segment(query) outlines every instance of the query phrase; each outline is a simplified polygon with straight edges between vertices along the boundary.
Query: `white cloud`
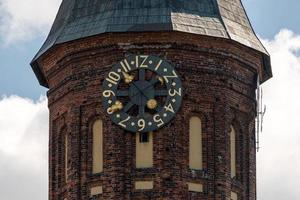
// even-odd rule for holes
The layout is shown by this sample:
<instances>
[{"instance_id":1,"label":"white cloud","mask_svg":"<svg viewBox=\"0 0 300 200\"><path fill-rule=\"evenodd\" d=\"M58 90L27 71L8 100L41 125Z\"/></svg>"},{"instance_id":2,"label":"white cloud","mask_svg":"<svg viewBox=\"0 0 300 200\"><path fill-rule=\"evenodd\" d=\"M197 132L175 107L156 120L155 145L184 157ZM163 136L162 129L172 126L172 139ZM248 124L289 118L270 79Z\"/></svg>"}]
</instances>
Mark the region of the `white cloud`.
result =
<instances>
[{"instance_id":1,"label":"white cloud","mask_svg":"<svg viewBox=\"0 0 300 200\"><path fill-rule=\"evenodd\" d=\"M0 187L0 199L5 200L17 200L21 199L30 200L38 200L47 199L47 182L48 166L47 162L48 138L48 115L47 102L45 96L36 102L16 96L11 96L9 97L4 97L0 99Z\"/></svg>"},{"instance_id":2,"label":"white cloud","mask_svg":"<svg viewBox=\"0 0 300 200\"><path fill-rule=\"evenodd\" d=\"M57 11L61 0L0 0L0 40L2 43L9 44L21 41L27 41L35 38L41 35L48 33Z\"/></svg>"},{"instance_id":3,"label":"white cloud","mask_svg":"<svg viewBox=\"0 0 300 200\"><path fill-rule=\"evenodd\" d=\"M274 77L263 85L264 91L264 100L267 107L267 112L264 121L264 130L261 136L261 142L262 148L258 154L258 194L260 200L300 200L299 188L300 184L300 132L300 82L300 36L288 30L281 30L273 40L263 40L264 44L271 54L273 73Z\"/></svg>"}]
</instances>

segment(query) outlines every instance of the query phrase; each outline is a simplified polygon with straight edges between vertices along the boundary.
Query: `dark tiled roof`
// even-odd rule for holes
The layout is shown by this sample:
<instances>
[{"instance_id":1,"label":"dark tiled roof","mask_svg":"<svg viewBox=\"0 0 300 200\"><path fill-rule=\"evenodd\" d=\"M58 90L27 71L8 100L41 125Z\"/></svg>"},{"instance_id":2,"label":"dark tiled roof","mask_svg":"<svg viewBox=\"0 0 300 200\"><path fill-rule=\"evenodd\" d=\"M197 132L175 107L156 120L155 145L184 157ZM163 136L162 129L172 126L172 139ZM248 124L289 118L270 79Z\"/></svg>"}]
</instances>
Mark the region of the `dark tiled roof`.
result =
<instances>
[{"instance_id":1,"label":"dark tiled roof","mask_svg":"<svg viewBox=\"0 0 300 200\"><path fill-rule=\"evenodd\" d=\"M230 39L262 52L265 56L269 57L267 52L256 36L251 26L244 9L240 0L63 0L56 18L48 37L42 47L33 60L32 65L37 74L38 69L35 69L37 59L50 48L54 45L103 33L114 32L124 32L159 31L178 31Z\"/></svg>"}]
</instances>

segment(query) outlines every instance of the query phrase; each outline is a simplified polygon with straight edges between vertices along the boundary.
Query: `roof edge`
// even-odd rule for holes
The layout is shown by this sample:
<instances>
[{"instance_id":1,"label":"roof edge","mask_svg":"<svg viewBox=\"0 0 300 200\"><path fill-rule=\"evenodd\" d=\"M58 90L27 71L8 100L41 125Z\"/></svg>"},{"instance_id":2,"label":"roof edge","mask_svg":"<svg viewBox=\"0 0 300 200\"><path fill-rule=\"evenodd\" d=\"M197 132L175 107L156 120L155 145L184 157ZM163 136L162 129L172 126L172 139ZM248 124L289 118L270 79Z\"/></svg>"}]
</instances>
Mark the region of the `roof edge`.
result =
<instances>
[{"instance_id":1,"label":"roof edge","mask_svg":"<svg viewBox=\"0 0 300 200\"><path fill-rule=\"evenodd\" d=\"M256 33L253 27L250 19L247 13L244 5L242 1L240 0L242 8L243 8L245 15L250 25L250 27L254 35L257 39L263 48L264 48L265 52L266 53L262 52L265 54L269 56L270 57L269 53L259 38ZM270 64L270 69L271 67L271 62Z\"/></svg>"},{"instance_id":2,"label":"roof edge","mask_svg":"<svg viewBox=\"0 0 300 200\"><path fill-rule=\"evenodd\" d=\"M263 75L262 78L261 83L263 83L269 79L273 77L272 69L271 64L271 59L269 54L262 53L263 69L263 70L265 73L264 77Z\"/></svg>"},{"instance_id":3,"label":"roof edge","mask_svg":"<svg viewBox=\"0 0 300 200\"><path fill-rule=\"evenodd\" d=\"M268 51L263 44L260 39L257 35L253 27L250 19L247 13L244 5L242 1L240 0L241 5L244 11L246 17L249 23L251 29L254 35L265 51L265 52L258 51L262 53L263 64L263 68L265 73L265 77L264 75L260 83L263 83L269 79L273 77L271 63L271 59L270 55Z\"/></svg>"},{"instance_id":4,"label":"roof edge","mask_svg":"<svg viewBox=\"0 0 300 200\"><path fill-rule=\"evenodd\" d=\"M40 65L39 65L37 60L33 60L30 64L32 69L33 70L35 75L37 78L40 85L45 87L48 88L49 88L49 86L45 77L43 74L42 70L40 69Z\"/></svg>"}]
</instances>

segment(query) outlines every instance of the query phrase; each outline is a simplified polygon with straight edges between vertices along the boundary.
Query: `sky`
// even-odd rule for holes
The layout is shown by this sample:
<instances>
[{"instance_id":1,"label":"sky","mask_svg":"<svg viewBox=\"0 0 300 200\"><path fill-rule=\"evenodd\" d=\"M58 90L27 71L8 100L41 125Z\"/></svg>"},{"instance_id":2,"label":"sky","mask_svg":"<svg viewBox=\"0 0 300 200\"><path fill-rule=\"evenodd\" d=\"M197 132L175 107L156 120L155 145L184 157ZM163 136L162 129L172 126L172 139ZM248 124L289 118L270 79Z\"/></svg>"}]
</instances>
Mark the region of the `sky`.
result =
<instances>
[{"instance_id":1,"label":"sky","mask_svg":"<svg viewBox=\"0 0 300 200\"><path fill-rule=\"evenodd\" d=\"M48 114L46 94L46 89L40 86L31 69L29 63L44 41L50 29L61 0L0 0L0 133L0 200L42 200L47 199L47 170ZM264 102L268 108L264 118L264 127L260 139L261 148L257 156L258 200L299 200L300 172L300 80L300 18L299 14L300 0L242 0L254 29L266 47L271 56L274 77L263 84Z\"/></svg>"}]
</instances>

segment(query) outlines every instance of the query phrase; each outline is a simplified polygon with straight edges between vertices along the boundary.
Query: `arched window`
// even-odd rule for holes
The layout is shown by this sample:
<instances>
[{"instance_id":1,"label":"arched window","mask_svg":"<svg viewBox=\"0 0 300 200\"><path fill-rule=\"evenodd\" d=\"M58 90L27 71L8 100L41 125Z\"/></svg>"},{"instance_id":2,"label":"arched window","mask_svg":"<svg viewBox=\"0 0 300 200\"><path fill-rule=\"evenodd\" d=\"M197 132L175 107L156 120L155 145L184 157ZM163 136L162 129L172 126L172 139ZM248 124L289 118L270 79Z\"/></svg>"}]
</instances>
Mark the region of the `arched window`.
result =
<instances>
[{"instance_id":1,"label":"arched window","mask_svg":"<svg viewBox=\"0 0 300 200\"><path fill-rule=\"evenodd\" d=\"M237 177L236 176L236 132L233 126L231 126L230 137L230 152L231 168L231 178Z\"/></svg>"},{"instance_id":2,"label":"arched window","mask_svg":"<svg viewBox=\"0 0 300 200\"><path fill-rule=\"evenodd\" d=\"M234 192L231 192L231 200L238 200L238 194Z\"/></svg>"},{"instance_id":3,"label":"arched window","mask_svg":"<svg viewBox=\"0 0 300 200\"><path fill-rule=\"evenodd\" d=\"M202 170L203 166L202 150L202 123L200 118L196 116L192 116L189 121L189 168L192 169L198 170Z\"/></svg>"},{"instance_id":4,"label":"arched window","mask_svg":"<svg viewBox=\"0 0 300 200\"><path fill-rule=\"evenodd\" d=\"M153 132L148 132L150 133L136 133L136 168L149 168L153 167Z\"/></svg>"},{"instance_id":5,"label":"arched window","mask_svg":"<svg viewBox=\"0 0 300 200\"><path fill-rule=\"evenodd\" d=\"M93 174L99 173L103 171L103 121L99 119L95 121L92 127L93 139L92 143L93 143L92 155L93 157L93 163L92 170Z\"/></svg>"}]
</instances>

